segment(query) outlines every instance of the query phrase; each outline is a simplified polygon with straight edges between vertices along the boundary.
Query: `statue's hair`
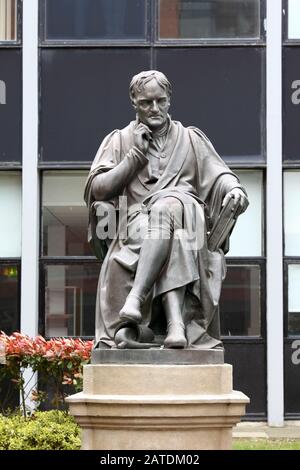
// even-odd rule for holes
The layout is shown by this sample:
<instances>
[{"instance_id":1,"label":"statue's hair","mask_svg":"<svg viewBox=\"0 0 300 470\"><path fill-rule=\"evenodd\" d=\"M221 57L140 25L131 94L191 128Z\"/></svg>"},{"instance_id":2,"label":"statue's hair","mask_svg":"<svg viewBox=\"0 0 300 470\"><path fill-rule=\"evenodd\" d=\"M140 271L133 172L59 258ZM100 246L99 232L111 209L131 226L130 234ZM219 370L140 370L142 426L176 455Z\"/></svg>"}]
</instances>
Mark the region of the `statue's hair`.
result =
<instances>
[{"instance_id":1,"label":"statue's hair","mask_svg":"<svg viewBox=\"0 0 300 470\"><path fill-rule=\"evenodd\" d=\"M146 84L153 79L155 79L161 88L165 90L169 97L171 96L172 92L172 88L170 83L165 75L161 72L154 70L150 70L148 71L143 71L133 77L130 84L129 89L129 93L131 101L134 101L136 93L143 91Z\"/></svg>"}]
</instances>

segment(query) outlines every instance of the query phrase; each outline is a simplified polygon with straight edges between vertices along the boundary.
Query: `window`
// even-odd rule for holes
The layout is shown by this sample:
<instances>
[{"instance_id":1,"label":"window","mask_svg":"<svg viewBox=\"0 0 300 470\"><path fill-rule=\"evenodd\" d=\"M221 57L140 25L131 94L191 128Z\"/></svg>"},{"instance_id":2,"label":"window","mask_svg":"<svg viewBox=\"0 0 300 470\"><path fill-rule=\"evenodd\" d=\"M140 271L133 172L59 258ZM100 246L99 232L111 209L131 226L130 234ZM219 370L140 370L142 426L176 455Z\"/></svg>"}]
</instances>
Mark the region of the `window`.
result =
<instances>
[{"instance_id":1,"label":"window","mask_svg":"<svg viewBox=\"0 0 300 470\"><path fill-rule=\"evenodd\" d=\"M17 14L17 4L16 0L0 0L0 41L11 41L16 40L16 36L17 26L16 22Z\"/></svg>"},{"instance_id":2,"label":"window","mask_svg":"<svg viewBox=\"0 0 300 470\"><path fill-rule=\"evenodd\" d=\"M50 265L45 266L44 276L45 276L45 332L46 336L94 336L95 328L95 307L97 286L100 267L100 263L82 263L80 264Z\"/></svg>"},{"instance_id":3,"label":"window","mask_svg":"<svg viewBox=\"0 0 300 470\"><path fill-rule=\"evenodd\" d=\"M229 265L227 275L223 285L220 303L221 330L221 334L225 336L260 336L261 332L261 274L260 267L256 265Z\"/></svg>"},{"instance_id":4,"label":"window","mask_svg":"<svg viewBox=\"0 0 300 470\"><path fill-rule=\"evenodd\" d=\"M285 256L300 256L300 215L299 211L300 191L300 171L286 171L284 174L284 217L285 239Z\"/></svg>"},{"instance_id":5,"label":"window","mask_svg":"<svg viewBox=\"0 0 300 470\"><path fill-rule=\"evenodd\" d=\"M19 330L20 326L19 319L19 295L20 291L19 286L19 265L10 263L0 262L0 331L4 331L7 335Z\"/></svg>"},{"instance_id":6,"label":"window","mask_svg":"<svg viewBox=\"0 0 300 470\"><path fill-rule=\"evenodd\" d=\"M53 256L57 257L66 256L76 256L93 255L87 241L88 213L83 197L84 187L87 176L87 172L82 172L70 171L68 172L45 172L43 178L42 215L43 213L43 254L46 256Z\"/></svg>"},{"instance_id":7,"label":"window","mask_svg":"<svg viewBox=\"0 0 300 470\"><path fill-rule=\"evenodd\" d=\"M290 264L288 267L288 335L300 335L300 288L299 290L300 282L300 264Z\"/></svg>"},{"instance_id":8,"label":"window","mask_svg":"<svg viewBox=\"0 0 300 470\"><path fill-rule=\"evenodd\" d=\"M288 38L291 39L300 39L300 24L299 20L300 16L300 4L299 0L288 0Z\"/></svg>"},{"instance_id":9,"label":"window","mask_svg":"<svg viewBox=\"0 0 300 470\"><path fill-rule=\"evenodd\" d=\"M262 136L264 127L263 73L264 65L264 50L260 48L237 47L227 48L214 47L202 48L164 48L156 49L156 60L158 70L162 70L167 75L173 86L173 92L170 111L173 118L182 121L184 125L195 125L204 131L210 139L218 152L229 163L240 162L258 162L264 160L264 146Z\"/></svg>"},{"instance_id":10,"label":"window","mask_svg":"<svg viewBox=\"0 0 300 470\"><path fill-rule=\"evenodd\" d=\"M0 237L0 258L4 258L21 257L21 176L15 172L0 172L0 218L1 222Z\"/></svg>"},{"instance_id":11,"label":"window","mask_svg":"<svg viewBox=\"0 0 300 470\"><path fill-rule=\"evenodd\" d=\"M217 39L256 38L260 38L260 0L159 0L159 37L162 39L166 38L171 39L179 38L181 39L212 38Z\"/></svg>"},{"instance_id":12,"label":"window","mask_svg":"<svg viewBox=\"0 0 300 470\"><path fill-rule=\"evenodd\" d=\"M68 40L79 41L88 40L107 40L111 41L122 40L144 40L146 36L146 18L147 2L144 0L46 0L44 3L45 25L45 40Z\"/></svg>"},{"instance_id":13,"label":"window","mask_svg":"<svg viewBox=\"0 0 300 470\"><path fill-rule=\"evenodd\" d=\"M256 256L258 257L262 255L263 212L263 176L261 171L245 170L241 171L234 171L239 178L241 183L246 189L250 203L245 213L239 217L230 239L230 250L228 254L229 257Z\"/></svg>"},{"instance_id":14,"label":"window","mask_svg":"<svg viewBox=\"0 0 300 470\"><path fill-rule=\"evenodd\" d=\"M42 255L40 276L42 289L41 319L43 333L47 336L93 336L95 329L95 311L96 295L100 264L94 257L87 240L88 222L88 210L85 205L83 198L84 187L88 172L82 171L44 171L42 185Z\"/></svg>"},{"instance_id":15,"label":"window","mask_svg":"<svg viewBox=\"0 0 300 470\"><path fill-rule=\"evenodd\" d=\"M105 135L117 128L122 128L135 118L135 113L130 102L128 89L132 77L138 71L150 69L150 51L143 48L133 49L129 48L125 49L75 49L43 49L41 55L42 66L41 77L41 129L40 133L41 149L41 159L46 162L89 162L93 160L99 146Z\"/></svg>"}]
</instances>

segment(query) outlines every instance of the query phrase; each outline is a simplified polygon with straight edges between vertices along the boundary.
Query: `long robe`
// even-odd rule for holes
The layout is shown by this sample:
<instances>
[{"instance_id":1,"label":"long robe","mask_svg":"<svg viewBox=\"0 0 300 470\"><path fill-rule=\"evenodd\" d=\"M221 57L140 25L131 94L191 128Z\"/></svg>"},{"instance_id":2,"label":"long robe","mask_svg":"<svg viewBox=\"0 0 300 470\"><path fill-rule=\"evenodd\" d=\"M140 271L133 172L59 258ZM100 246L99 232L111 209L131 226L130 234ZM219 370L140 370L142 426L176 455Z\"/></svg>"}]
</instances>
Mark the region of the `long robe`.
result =
<instances>
[{"instance_id":1,"label":"long robe","mask_svg":"<svg viewBox=\"0 0 300 470\"><path fill-rule=\"evenodd\" d=\"M150 164L141 166L129 183L117 195L112 188L103 199L105 204L123 213L119 201L127 201L126 237L117 231L117 235L109 244L97 238L96 229L98 220L96 210L102 202L95 201L92 190L92 184L95 177L101 173L104 182L111 170L121 171L121 163L133 147L133 132L137 122L132 122L122 130L115 130L104 139L92 164L85 190L85 199L90 211L89 239L97 256L103 260L98 286L96 305L96 342L101 341L111 347L115 346L114 335L120 323L119 313L132 287L142 242L147 233L147 210L151 210L151 205L161 197L172 196L178 199L185 209L184 216L188 223L198 235L194 249L186 249L186 239L173 236L168 259L155 284L143 310L143 324L150 325L152 307L162 294L178 287L186 286L183 314L189 348L211 348L220 345L219 311L218 306L222 283L226 273L224 254L228 249L228 238L219 251L212 252L207 249L207 231L212 228L220 212L223 199L228 192L235 188L242 188L236 175L232 172L218 155L207 137L197 128L184 128L180 122L170 121L166 142L159 161L159 177L157 181L152 181ZM119 228L124 223L119 218ZM138 229L141 237L135 236ZM116 196L127 196L120 199Z\"/></svg>"}]
</instances>

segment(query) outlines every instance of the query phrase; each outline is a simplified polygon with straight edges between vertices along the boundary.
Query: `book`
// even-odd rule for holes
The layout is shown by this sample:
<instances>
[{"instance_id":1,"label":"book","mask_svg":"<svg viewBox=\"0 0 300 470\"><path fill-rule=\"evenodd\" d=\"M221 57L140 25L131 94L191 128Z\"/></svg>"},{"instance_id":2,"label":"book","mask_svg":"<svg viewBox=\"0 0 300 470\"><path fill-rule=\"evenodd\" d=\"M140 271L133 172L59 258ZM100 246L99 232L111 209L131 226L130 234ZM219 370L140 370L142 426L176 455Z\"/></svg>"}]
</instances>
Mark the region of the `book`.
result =
<instances>
[{"instance_id":1,"label":"book","mask_svg":"<svg viewBox=\"0 0 300 470\"><path fill-rule=\"evenodd\" d=\"M210 251L215 251L219 249L223 244L226 239L230 234L236 222L238 216L239 204L235 204L234 197L230 198L222 209L212 229L208 234L207 244Z\"/></svg>"}]
</instances>

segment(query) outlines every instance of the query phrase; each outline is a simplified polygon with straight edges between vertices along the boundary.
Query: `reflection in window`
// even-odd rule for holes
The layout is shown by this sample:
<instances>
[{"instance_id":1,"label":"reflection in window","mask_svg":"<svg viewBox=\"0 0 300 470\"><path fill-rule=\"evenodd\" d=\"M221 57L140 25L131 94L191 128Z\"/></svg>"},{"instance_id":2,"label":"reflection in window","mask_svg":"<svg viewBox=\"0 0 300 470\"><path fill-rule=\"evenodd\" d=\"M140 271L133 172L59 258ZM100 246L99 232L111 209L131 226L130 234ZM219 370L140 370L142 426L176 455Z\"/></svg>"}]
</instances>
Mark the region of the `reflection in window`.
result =
<instances>
[{"instance_id":1,"label":"reflection in window","mask_svg":"<svg viewBox=\"0 0 300 470\"><path fill-rule=\"evenodd\" d=\"M7 41L16 39L16 13L17 9L16 0L0 0L0 41Z\"/></svg>"},{"instance_id":2,"label":"reflection in window","mask_svg":"<svg viewBox=\"0 0 300 470\"><path fill-rule=\"evenodd\" d=\"M239 178L241 183L247 192L250 203L245 213L239 217L230 239L230 249L228 256L262 256L262 237L263 229L262 206L262 193L263 189L262 180L262 171L257 171L246 170L244 171L234 171Z\"/></svg>"},{"instance_id":3,"label":"reflection in window","mask_svg":"<svg viewBox=\"0 0 300 470\"><path fill-rule=\"evenodd\" d=\"M288 38L291 39L300 39L300 24L299 20L300 16L300 4L299 0L289 0L288 5Z\"/></svg>"},{"instance_id":4,"label":"reflection in window","mask_svg":"<svg viewBox=\"0 0 300 470\"><path fill-rule=\"evenodd\" d=\"M0 264L0 331L4 331L8 335L12 334L14 331L18 331L20 327L19 322L19 299L18 266L9 264Z\"/></svg>"},{"instance_id":5,"label":"reflection in window","mask_svg":"<svg viewBox=\"0 0 300 470\"><path fill-rule=\"evenodd\" d=\"M84 187L87 175L86 172L67 171L65 172L45 172L43 180L43 196L42 200L43 228L43 254L47 256L69 256L92 255L91 251L87 242L88 212L83 199Z\"/></svg>"},{"instance_id":6,"label":"reflection in window","mask_svg":"<svg viewBox=\"0 0 300 470\"><path fill-rule=\"evenodd\" d=\"M284 218L285 240L285 255L290 256L300 256L300 214L299 210L300 190L300 171L286 171L284 174Z\"/></svg>"},{"instance_id":7,"label":"reflection in window","mask_svg":"<svg viewBox=\"0 0 300 470\"><path fill-rule=\"evenodd\" d=\"M89 263L91 264L71 265L63 265L47 266L45 274L45 304L46 336L94 336L95 324L94 314L95 312L96 292L100 266L99 264Z\"/></svg>"},{"instance_id":8,"label":"reflection in window","mask_svg":"<svg viewBox=\"0 0 300 470\"><path fill-rule=\"evenodd\" d=\"M220 303L221 334L225 336L259 336L261 332L260 282L261 275L259 266L251 265L229 265L227 275L223 285Z\"/></svg>"},{"instance_id":9,"label":"reflection in window","mask_svg":"<svg viewBox=\"0 0 300 470\"><path fill-rule=\"evenodd\" d=\"M1 222L0 235L0 257L4 258L17 257L21 256L21 176L15 172L3 172L0 173L0 218Z\"/></svg>"},{"instance_id":10,"label":"reflection in window","mask_svg":"<svg viewBox=\"0 0 300 470\"><path fill-rule=\"evenodd\" d=\"M260 0L160 0L160 38L183 38L187 39L206 38L260 38Z\"/></svg>"},{"instance_id":11,"label":"reflection in window","mask_svg":"<svg viewBox=\"0 0 300 470\"><path fill-rule=\"evenodd\" d=\"M289 265L288 270L288 331L290 335L300 335L300 288L299 290L300 282L300 265L295 264L293 265Z\"/></svg>"},{"instance_id":12,"label":"reflection in window","mask_svg":"<svg viewBox=\"0 0 300 470\"><path fill-rule=\"evenodd\" d=\"M125 39L144 39L146 29L145 12L145 0L46 0L46 39L67 39L71 40L104 39L116 40Z\"/></svg>"}]
</instances>

